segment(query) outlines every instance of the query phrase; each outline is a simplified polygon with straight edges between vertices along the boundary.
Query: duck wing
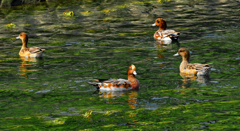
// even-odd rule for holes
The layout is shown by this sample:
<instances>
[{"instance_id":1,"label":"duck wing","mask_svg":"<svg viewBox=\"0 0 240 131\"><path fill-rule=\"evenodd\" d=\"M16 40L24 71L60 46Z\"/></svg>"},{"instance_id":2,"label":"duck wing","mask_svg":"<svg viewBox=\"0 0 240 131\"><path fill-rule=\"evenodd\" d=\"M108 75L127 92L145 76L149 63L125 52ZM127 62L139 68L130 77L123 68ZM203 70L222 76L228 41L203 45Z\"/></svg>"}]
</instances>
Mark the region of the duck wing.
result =
<instances>
[{"instance_id":1,"label":"duck wing","mask_svg":"<svg viewBox=\"0 0 240 131\"><path fill-rule=\"evenodd\" d=\"M45 49L41 49L40 47L32 47L28 48L30 53L33 54L33 53L37 53L45 51Z\"/></svg>"},{"instance_id":2,"label":"duck wing","mask_svg":"<svg viewBox=\"0 0 240 131\"><path fill-rule=\"evenodd\" d=\"M192 64L188 64L185 69L188 70L196 70L197 72L198 77L200 75L209 75L211 71L211 68L213 68L208 65L210 64L205 64L196 63Z\"/></svg>"},{"instance_id":3,"label":"duck wing","mask_svg":"<svg viewBox=\"0 0 240 131\"><path fill-rule=\"evenodd\" d=\"M130 84L132 83L127 80L123 79L115 79L115 82L114 80L113 84L120 85L125 85Z\"/></svg>"},{"instance_id":4,"label":"duck wing","mask_svg":"<svg viewBox=\"0 0 240 131\"><path fill-rule=\"evenodd\" d=\"M110 79L106 80L102 79L96 79L99 81L97 83L105 84L109 84L110 83L116 85L122 85L126 84L130 84L132 83L127 80L123 79L119 78L121 79Z\"/></svg>"},{"instance_id":5,"label":"duck wing","mask_svg":"<svg viewBox=\"0 0 240 131\"><path fill-rule=\"evenodd\" d=\"M127 80L123 79L110 79L106 80L102 79L95 79L96 82L87 82L90 84L96 87L97 87L97 89L101 88L102 86L110 84L113 86L119 86L123 85L124 86L129 85L132 83Z\"/></svg>"},{"instance_id":6,"label":"duck wing","mask_svg":"<svg viewBox=\"0 0 240 131\"><path fill-rule=\"evenodd\" d=\"M176 36L176 38L179 37L180 33L181 32L177 32L174 30L161 30L163 31L159 31L159 35L165 37L175 38Z\"/></svg>"},{"instance_id":7,"label":"duck wing","mask_svg":"<svg viewBox=\"0 0 240 131\"><path fill-rule=\"evenodd\" d=\"M201 70L205 67L210 67L209 64L202 64L198 63L194 63L192 64L186 64L188 65L184 68L186 69L190 69L189 70L193 69L197 70Z\"/></svg>"}]
</instances>

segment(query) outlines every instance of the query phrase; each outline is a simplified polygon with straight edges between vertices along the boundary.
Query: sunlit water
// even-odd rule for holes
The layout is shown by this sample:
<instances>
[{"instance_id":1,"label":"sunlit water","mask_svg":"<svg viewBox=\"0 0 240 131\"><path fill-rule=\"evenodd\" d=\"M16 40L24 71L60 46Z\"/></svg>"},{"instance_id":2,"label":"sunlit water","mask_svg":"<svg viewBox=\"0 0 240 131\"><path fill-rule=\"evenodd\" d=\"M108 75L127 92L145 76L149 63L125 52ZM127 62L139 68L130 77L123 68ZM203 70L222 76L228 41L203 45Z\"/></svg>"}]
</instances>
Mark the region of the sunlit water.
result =
<instances>
[{"instance_id":1,"label":"sunlit water","mask_svg":"<svg viewBox=\"0 0 240 131\"><path fill-rule=\"evenodd\" d=\"M219 88L239 88L238 84L240 52L239 39L240 32L239 25L239 9L240 3L235 1L192 1L183 1L156 2L144 3L135 1L115 3L116 2L88 3L81 2L77 3L43 3L33 6L29 5L0 9L0 16L1 17L0 24L0 68L1 78L0 82L2 90L23 91L32 92L33 100L19 98L20 103L10 104L9 109L15 105L21 110L23 110L31 105L30 113L34 114L39 113L55 113L58 115L78 115L77 110L93 110L98 111L110 109L121 109L125 110L143 108L154 110L163 106L195 103L200 102L209 101L213 98L203 99L193 99L188 96L189 99L181 100L172 96L163 96L160 94L153 94L150 92L165 90L188 88L213 88L217 92ZM140 82L140 90L129 92L98 92L95 88L87 83L93 79L98 78L104 79L111 78L123 78L127 79L127 69L130 64L135 64L138 75L137 78ZM212 63L212 72L210 78L200 78L189 76L181 76L179 73L180 57L172 57L180 47L186 47L192 52L191 59L191 63ZM153 35L157 28L151 26L158 17L164 18L167 22L168 28L181 32L179 43L175 43L168 45L160 45L154 41ZM32 59L20 58L18 54L21 46L21 41L14 38L21 32L26 32L29 36L29 46L38 46L47 50L43 59ZM70 10L74 12L74 17L63 16L64 10ZM11 29L3 26L12 22L17 26ZM57 96L52 100L47 100L49 92L51 96ZM0 114L5 118L10 114ZM59 98L66 98L66 101ZM23 113L20 111L15 113ZM36 105L43 105L36 107Z\"/></svg>"}]
</instances>

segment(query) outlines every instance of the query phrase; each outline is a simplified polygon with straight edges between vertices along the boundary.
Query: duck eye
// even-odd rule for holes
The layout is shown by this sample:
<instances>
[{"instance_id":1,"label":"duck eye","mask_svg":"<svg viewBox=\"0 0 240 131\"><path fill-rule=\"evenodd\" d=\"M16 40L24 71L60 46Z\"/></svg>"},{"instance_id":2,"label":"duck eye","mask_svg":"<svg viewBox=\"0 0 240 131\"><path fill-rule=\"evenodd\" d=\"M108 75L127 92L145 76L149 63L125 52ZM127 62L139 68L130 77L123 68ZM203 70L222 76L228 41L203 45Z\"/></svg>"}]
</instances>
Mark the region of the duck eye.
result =
<instances>
[{"instance_id":1,"label":"duck eye","mask_svg":"<svg viewBox=\"0 0 240 131\"><path fill-rule=\"evenodd\" d=\"M181 49L180 52L183 52Z\"/></svg>"},{"instance_id":2,"label":"duck eye","mask_svg":"<svg viewBox=\"0 0 240 131\"><path fill-rule=\"evenodd\" d=\"M159 19L158 21L157 19L157 23L160 23Z\"/></svg>"}]
</instances>

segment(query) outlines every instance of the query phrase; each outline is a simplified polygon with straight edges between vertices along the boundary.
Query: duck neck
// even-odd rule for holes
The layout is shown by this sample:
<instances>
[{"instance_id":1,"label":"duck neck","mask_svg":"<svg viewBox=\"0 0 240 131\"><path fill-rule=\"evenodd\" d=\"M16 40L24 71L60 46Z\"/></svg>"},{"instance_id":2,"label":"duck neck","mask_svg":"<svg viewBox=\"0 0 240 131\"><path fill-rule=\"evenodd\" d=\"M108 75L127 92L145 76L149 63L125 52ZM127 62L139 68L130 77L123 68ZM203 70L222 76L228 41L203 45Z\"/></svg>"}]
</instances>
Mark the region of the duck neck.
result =
<instances>
[{"instance_id":1,"label":"duck neck","mask_svg":"<svg viewBox=\"0 0 240 131\"><path fill-rule=\"evenodd\" d=\"M189 57L184 57L183 55L182 60L182 61L180 65L180 71L183 71L185 68L189 63Z\"/></svg>"},{"instance_id":2,"label":"duck neck","mask_svg":"<svg viewBox=\"0 0 240 131\"><path fill-rule=\"evenodd\" d=\"M134 79L136 79L134 75L132 74L128 74L128 80L130 81Z\"/></svg>"},{"instance_id":3,"label":"duck neck","mask_svg":"<svg viewBox=\"0 0 240 131\"><path fill-rule=\"evenodd\" d=\"M139 87L139 82L135 77L133 74L128 74L128 81L131 82L131 88L134 89L138 89Z\"/></svg>"},{"instance_id":4,"label":"duck neck","mask_svg":"<svg viewBox=\"0 0 240 131\"><path fill-rule=\"evenodd\" d=\"M22 41L22 45L21 49L23 49L27 48L28 39L23 39Z\"/></svg>"},{"instance_id":5,"label":"duck neck","mask_svg":"<svg viewBox=\"0 0 240 131\"><path fill-rule=\"evenodd\" d=\"M167 28L163 27L159 27L158 31L165 30Z\"/></svg>"},{"instance_id":6,"label":"duck neck","mask_svg":"<svg viewBox=\"0 0 240 131\"><path fill-rule=\"evenodd\" d=\"M159 25L159 31L162 30L166 30L167 26L166 22L164 21L162 21Z\"/></svg>"}]
</instances>

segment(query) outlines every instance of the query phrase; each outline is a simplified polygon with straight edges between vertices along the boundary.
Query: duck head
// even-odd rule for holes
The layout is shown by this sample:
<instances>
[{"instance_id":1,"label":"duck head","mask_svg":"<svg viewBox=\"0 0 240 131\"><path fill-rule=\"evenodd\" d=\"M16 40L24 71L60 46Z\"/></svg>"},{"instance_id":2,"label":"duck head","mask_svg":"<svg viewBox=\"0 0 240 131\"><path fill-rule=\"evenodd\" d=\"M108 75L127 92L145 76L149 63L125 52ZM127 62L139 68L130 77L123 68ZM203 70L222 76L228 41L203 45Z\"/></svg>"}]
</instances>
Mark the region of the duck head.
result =
<instances>
[{"instance_id":1,"label":"duck head","mask_svg":"<svg viewBox=\"0 0 240 131\"><path fill-rule=\"evenodd\" d=\"M182 56L183 60L187 60L189 62L190 57L190 53L188 49L186 48L180 48L177 53L172 56L180 56L178 55Z\"/></svg>"},{"instance_id":2,"label":"duck head","mask_svg":"<svg viewBox=\"0 0 240 131\"><path fill-rule=\"evenodd\" d=\"M23 44L25 44L25 46L28 42L28 36L25 32L21 32L18 37L15 38L17 39L21 39Z\"/></svg>"},{"instance_id":3,"label":"duck head","mask_svg":"<svg viewBox=\"0 0 240 131\"><path fill-rule=\"evenodd\" d=\"M165 30L167 27L166 21L164 19L160 18L156 19L154 24L151 25L154 26L159 26L159 30Z\"/></svg>"},{"instance_id":4,"label":"duck head","mask_svg":"<svg viewBox=\"0 0 240 131\"><path fill-rule=\"evenodd\" d=\"M133 64L129 66L128 71L128 75L131 75L136 76L137 74L135 70L136 70L136 68Z\"/></svg>"}]
</instances>

